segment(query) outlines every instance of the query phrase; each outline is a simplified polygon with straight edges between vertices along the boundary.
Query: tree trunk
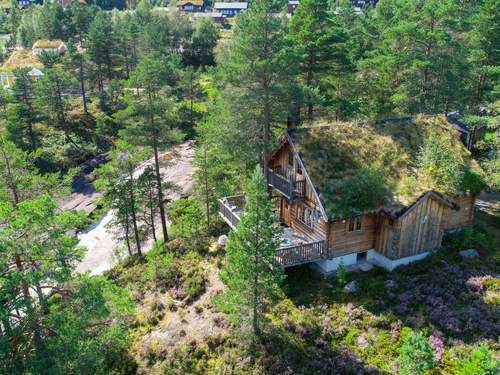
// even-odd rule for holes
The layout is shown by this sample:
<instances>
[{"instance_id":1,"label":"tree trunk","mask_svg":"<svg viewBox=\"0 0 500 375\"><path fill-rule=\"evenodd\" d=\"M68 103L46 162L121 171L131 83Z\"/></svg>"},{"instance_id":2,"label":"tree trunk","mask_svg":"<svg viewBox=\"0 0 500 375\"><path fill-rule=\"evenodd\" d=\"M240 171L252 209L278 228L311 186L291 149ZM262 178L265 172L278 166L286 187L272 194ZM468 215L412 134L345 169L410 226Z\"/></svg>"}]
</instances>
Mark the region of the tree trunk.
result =
<instances>
[{"instance_id":1,"label":"tree trunk","mask_svg":"<svg viewBox=\"0 0 500 375\"><path fill-rule=\"evenodd\" d=\"M269 184L269 151L268 151L270 139L270 106L269 91L266 83L265 85L264 102L264 121L263 126L264 124L263 135L263 169L264 169L263 173L265 177L266 185L266 189Z\"/></svg>"},{"instance_id":2,"label":"tree trunk","mask_svg":"<svg viewBox=\"0 0 500 375\"><path fill-rule=\"evenodd\" d=\"M88 114L87 101L86 97L86 93L84 79L83 68L83 64L84 63L80 62L79 72L80 90L81 90L82 100L84 112L87 116Z\"/></svg>"},{"instance_id":3,"label":"tree trunk","mask_svg":"<svg viewBox=\"0 0 500 375\"><path fill-rule=\"evenodd\" d=\"M133 254L131 250L131 248L129 236L129 221L128 214L126 214L125 217L125 238L128 252L131 257Z\"/></svg>"},{"instance_id":4,"label":"tree trunk","mask_svg":"<svg viewBox=\"0 0 500 375\"><path fill-rule=\"evenodd\" d=\"M133 170L134 169L129 166L129 195L131 210L132 221L134 232L134 236L136 244L136 248L139 255L140 256L142 256L140 240L136 216L135 198L134 191L134 183Z\"/></svg>"},{"instance_id":5,"label":"tree trunk","mask_svg":"<svg viewBox=\"0 0 500 375\"><path fill-rule=\"evenodd\" d=\"M209 235L210 227L210 210L209 193L208 172L207 170L208 166L206 152L206 146L204 146L203 151L204 175L203 173L204 179L205 203L207 226L207 235Z\"/></svg>"},{"instance_id":6,"label":"tree trunk","mask_svg":"<svg viewBox=\"0 0 500 375\"><path fill-rule=\"evenodd\" d=\"M157 137L155 133L153 136L153 145L155 165L155 172L157 185L158 199L159 209L162 228L163 239L165 244L167 243L169 239L168 235L166 217L163 201L162 180L160 172L159 161L158 149L157 142Z\"/></svg>"}]
</instances>

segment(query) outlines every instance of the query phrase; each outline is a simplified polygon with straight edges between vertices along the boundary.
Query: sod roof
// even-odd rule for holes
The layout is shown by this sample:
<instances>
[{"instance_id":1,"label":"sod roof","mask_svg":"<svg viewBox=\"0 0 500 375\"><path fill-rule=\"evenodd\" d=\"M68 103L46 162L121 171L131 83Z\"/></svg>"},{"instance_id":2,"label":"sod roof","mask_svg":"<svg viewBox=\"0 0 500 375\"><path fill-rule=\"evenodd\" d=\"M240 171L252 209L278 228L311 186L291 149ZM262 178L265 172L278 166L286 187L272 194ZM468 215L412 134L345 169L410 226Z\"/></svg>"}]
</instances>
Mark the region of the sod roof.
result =
<instances>
[{"instance_id":1,"label":"sod roof","mask_svg":"<svg viewBox=\"0 0 500 375\"><path fill-rule=\"evenodd\" d=\"M364 171L373 171L371 179L377 179L377 174L383 175L383 181L389 191L385 198L372 206L357 210L358 213L384 209L389 212L397 212L409 206L427 191L435 190L446 195L450 192L437 189L430 180L419 174L417 166L418 155L425 141L429 137L449 142L466 160L470 161L470 154L463 145L460 139L460 133L442 116L417 116L417 117L366 123L335 123L324 121L319 121L310 127L289 130L289 136L303 163L307 173L318 194L329 218L348 216L345 212L335 212L336 204L344 198L338 195L347 189L336 191L336 187L343 182L356 184L357 180L362 179ZM356 199L350 196L351 205L356 207ZM371 192L367 191L368 199ZM356 210L350 213L355 214Z\"/></svg>"},{"instance_id":2,"label":"sod roof","mask_svg":"<svg viewBox=\"0 0 500 375\"><path fill-rule=\"evenodd\" d=\"M0 69L4 71L12 71L17 68L37 68L42 69L43 65L40 61L38 55L30 49L23 49L19 50L14 50L8 59L4 63Z\"/></svg>"},{"instance_id":3,"label":"sod roof","mask_svg":"<svg viewBox=\"0 0 500 375\"><path fill-rule=\"evenodd\" d=\"M59 48L63 43L63 41L59 39L52 40L44 39L40 39L42 40L38 40L34 43L32 48L53 48L51 49Z\"/></svg>"}]
</instances>

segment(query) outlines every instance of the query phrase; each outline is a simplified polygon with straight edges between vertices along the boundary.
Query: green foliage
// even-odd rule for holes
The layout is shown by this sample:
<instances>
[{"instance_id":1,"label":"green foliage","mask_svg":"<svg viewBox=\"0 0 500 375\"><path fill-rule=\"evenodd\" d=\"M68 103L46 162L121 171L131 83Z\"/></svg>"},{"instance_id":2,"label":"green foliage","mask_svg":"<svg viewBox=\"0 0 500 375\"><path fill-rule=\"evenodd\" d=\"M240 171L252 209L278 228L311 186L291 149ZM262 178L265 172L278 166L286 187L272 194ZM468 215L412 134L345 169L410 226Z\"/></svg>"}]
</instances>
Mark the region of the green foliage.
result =
<instances>
[{"instance_id":1,"label":"green foliage","mask_svg":"<svg viewBox=\"0 0 500 375\"><path fill-rule=\"evenodd\" d=\"M460 358L457 362L454 369L454 374L461 375L496 375L500 369L500 362L494 358L494 353L487 344L482 344L477 348L473 349L470 354L463 358Z\"/></svg>"},{"instance_id":2,"label":"green foliage","mask_svg":"<svg viewBox=\"0 0 500 375\"><path fill-rule=\"evenodd\" d=\"M337 268L336 273L337 283L342 287L346 285L347 281L347 274L345 266L343 261L342 258Z\"/></svg>"},{"instance_id":3,"label":"green foliage","mask_svg":"<svg viewBox=\"0 0 500 375\"><path fill-rule=\"evenodd\" d=\"M279 285L284 278L283 271L276 262L274 257L280 243L280 231L276 224L276 220L269 201L264 179L258 165L247 186L246 193L247 202L245 212L236 230L230 233L227 246L227 263L221 273L221 277L228 287L228 301L238 308L238 314L243 325L245 320L251 317L253 333L259 335L264 310L279 292Z\"/></svg>"},{"instance_id":4,"label":"green foliage","mask_svg":"<svg viewBox=\"0 0 500 375\"><path fill-rule=\"evenodd\" d=\"M434 367L434 351L429 341L419 333L413 332L404 339L399 358L400 373L404 375L418 375L423 374Z\"/></svg>"},{"instance_id":5,"label":"green foliage","mask_svg":"<svg viewBox=\"0 0 500 375\"><path fill-rule=\"evenodd\" d=\"M386 174L383 169L378 169L362 168L349 175L340 179L328 181L323 189L325 195L328 202L326 209L334 215L338 217L345 217L360 214L366 210L375 208L384 205L388 200L391 195L390 186L388 186L388 179Z\"/></svg>"},{"instance_id":6,"label":"green foliage","mask_svg":"<svg viewBox=\"0 0 500 375\"><path fill-rule=\"evenodd\" d=\"M205 235L206 231L205 215L199 202L193 198L188 198L184 199L179 199L171 203L168 208L170 218L172 223L171 226L171 231L173 235L188 240L192 241L192 243L200 242Z\"/></svg>"},{"instance_id":7,"label":"green foliage","mask_svg":"<svg viewBox=\"0 0 500 375\"><path fill-rule=\"evenodd\" d=\"M477 193L484 188L484 179L478 174L468 165L464 155L464 150L454 145L450 140L444 139L438 139L434 137L428 137L425 142L418 157L419 174L428 180L428 185L433 187L439 191L452 195L461 192L468 192Z\"/></svg>"},{"instance_id":8,"label":"green foliage","mask_svg":"<svg viewBox=\"0 0 500 375\"><path fill-rule=\"evenodd\" d=\"M135 365L128 353L130 338L126 329L127 321L133 310L134 304L130 296L125 290L117 288L113 283L103 277L96 277L80 276L71 285L72 294L71 298L67 299L56 296L50 300L50 314L45 319L58 334L48 338L49 354L54 363L49 372L56 374L64 374L71 370L81 373L86 373L90 371L97 374L120 373L134 370Z\"/></svg>"}]
</instances>

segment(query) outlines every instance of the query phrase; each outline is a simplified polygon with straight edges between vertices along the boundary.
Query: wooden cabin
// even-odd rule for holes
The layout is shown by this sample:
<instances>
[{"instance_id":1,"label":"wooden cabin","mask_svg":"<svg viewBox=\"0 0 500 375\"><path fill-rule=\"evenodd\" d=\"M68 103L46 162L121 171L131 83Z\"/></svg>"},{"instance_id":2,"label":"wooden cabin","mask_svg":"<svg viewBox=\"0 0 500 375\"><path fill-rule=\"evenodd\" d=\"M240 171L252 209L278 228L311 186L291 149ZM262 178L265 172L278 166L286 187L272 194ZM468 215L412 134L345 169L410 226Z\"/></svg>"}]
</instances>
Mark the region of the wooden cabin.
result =
<instances>
[{"instance_id":1,"label":"wooden cabin","mask_svg":"<svg viewBox=\"0 0 500 375\"><path fill-rule=\"evenodd\" d=\"M329 273L336 269L341 260L347 267L360 262L369 262L391 270L398 266L423 258L440 247L444 231L457 229L472 222L476 195L466 192L449 196L428 187L425 183L416 183L410 189L398 187L400 180L418 181L419 176L413 177L407 176L415 173L414 160L424 139L435 132L441 136L450 137L467 152L460 141L460 134L442 118L432 118L432 122L422 117L408 123L339 124L292 129L287 131L279 146L270 156L268 181L282 224L299 241L285 242L279 252L279 259L284 267L311 262L323 273ZM341 191L336 192L336 183L366 167L374 167L381 163L391 172L389 177L392 190L389 198L372 207L353 207L352 213L347 215L336 210L334 202L342 202ZM240 196L237 204L221 199L221 216L235 229L243 210L243 203ZM370 196L370 190L360 195L360 201L366 201ZM232 212L236 212L236 217L228 220Z\"/></svg>"}]
</instances>

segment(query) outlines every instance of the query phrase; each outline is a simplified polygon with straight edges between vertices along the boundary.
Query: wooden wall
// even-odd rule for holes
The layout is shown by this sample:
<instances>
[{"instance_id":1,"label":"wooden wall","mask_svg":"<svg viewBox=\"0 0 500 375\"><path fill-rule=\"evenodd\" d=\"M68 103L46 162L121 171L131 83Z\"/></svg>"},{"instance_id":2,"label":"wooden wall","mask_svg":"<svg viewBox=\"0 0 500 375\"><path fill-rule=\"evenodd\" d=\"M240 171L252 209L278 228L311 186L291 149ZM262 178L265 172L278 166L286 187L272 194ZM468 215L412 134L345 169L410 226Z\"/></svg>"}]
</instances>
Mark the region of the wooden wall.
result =
<instances>
[{"instance_id":1,"label":"wooden wall","mask_svg":"<svg viewBox=\"0 0 500 375\"><path fill-rule=\"evenodd\" d=\"M400 228L400 236L399 251L396 258L412 256L428 251L437 249L441 246L442 232L442 222L447 206L441 201L429 195L428 198L424 199L398 219Z\"/></svg>"},{"instance_id":2,"label":"wooden wall","mask_svg":"<svg viewBox=\"0 0 500 375\"><path fill-rule=\"evenodd\" d=\"M458 228L472 223L474 217L474 213L475 195L465 195L454 198L454 200L457 204L459 209L457 210L448 207L445 213L445 218L442 223L442 228L445 230Z\"/></svg>"},{"instance_id":3,"label":"wooden wall","mask_svg":"<svg viewBox=\"0 0 500 375\"><path fill-rule=\"evenodd\" d=\"M287 142L276 154L275 153L269 162L270 169L274 169L278 167L283 171L287 171L286 176L285 177L293 179L297 181L305 179L305 171L303 171L302 175L297 174L298 166L298 162L294 157L294 164L292 168L288 164L288 153L293 150ZM306 198L312 203L317 207L317 204L313 192L313 187L308 183L306 183Z\"/></svg>"},{"instance_id":4,"label":"wooden wall","mask_svg":"<svg viewBox=\"0 0 500 375\"><path fill-rule=\"evenodd\" d=\"M378 215L374 214L367 214L362 216L361 230L357 231L349 232L348 227L349 219L334 221L329 223L328 234L329 253L331 257L341 256L349 253L366 251L374 248L378 225Z\"/></svg>"},{"instance_id":5,"label":"wooden wall","mask_svg":"<svg viewBox=\"0 0 500 375\"><path fill-rule=\"evenodd\" d=\"M315 241L322 240L327 240L328 224L320 217L319 221L315 223L313 229L307 226L297 219L297 210L300 205L305 205L314 208L314 206L307 200L296 200L288 203L288 207L289 211L287 216L281 218L286 222L287 225L304 234L310 238ZM279 198L284 201L288 200L284 197Z\"/></svg>"}]
</instances>

